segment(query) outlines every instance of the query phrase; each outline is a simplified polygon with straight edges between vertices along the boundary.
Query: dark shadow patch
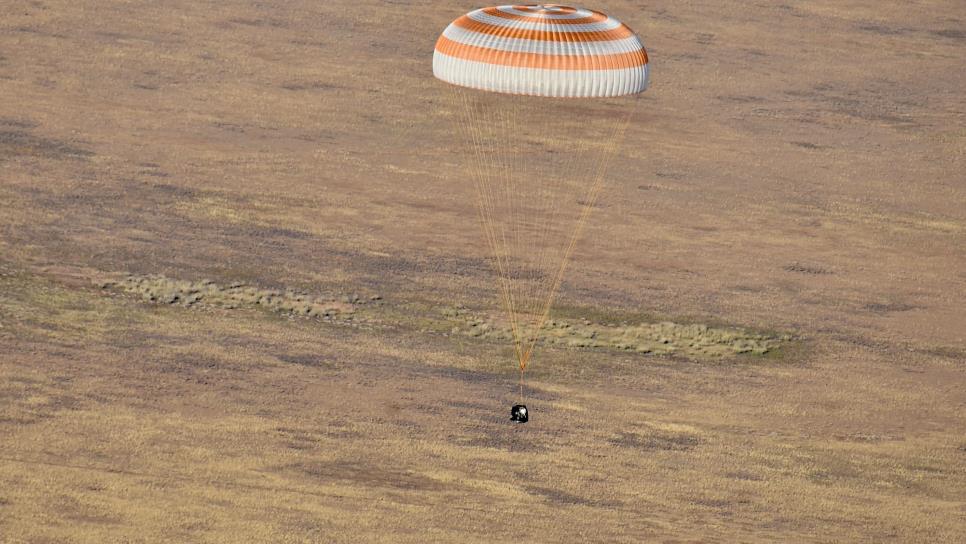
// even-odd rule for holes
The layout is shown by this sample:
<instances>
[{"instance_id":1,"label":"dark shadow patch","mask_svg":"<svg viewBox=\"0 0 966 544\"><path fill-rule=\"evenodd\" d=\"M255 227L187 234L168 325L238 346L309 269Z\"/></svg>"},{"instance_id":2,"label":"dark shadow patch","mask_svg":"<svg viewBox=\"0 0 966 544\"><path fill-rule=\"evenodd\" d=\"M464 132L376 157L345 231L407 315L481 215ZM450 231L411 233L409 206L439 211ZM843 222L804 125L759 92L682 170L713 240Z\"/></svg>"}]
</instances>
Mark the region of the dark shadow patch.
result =
<instances>
[{"instance_id":1,"label":"dark shadow patch","mask_svg":"<svg viewBox=\"0 0 966 544\"><path fill-rule=\"evenodd\" d=\"M862 120L904 126L914 125L914 117L907 107L895 100L896 91L894 82L877 80L862 88L852 89L833 84L823 83L815 85L811 90L788 90L783 93L789 96L809 101L813 107L811 114L816 115L827 114L842 115Z\"/></svg>"},{"instance_id":2,"label":"dark shadow patch","mask_svg":"<svg viewBox=\"0 0 966 544\"><path fill-rule=\"evenodd\" d=\"M675 61L698 61L704 58L700 55L695 53L683 53L679 54L673 54L665 56L665 60L670 62Z\"/></svg>"},{"instance_id":3,"label":"dark shadow patch","mask_svg":"<svg viewBox=\"0 0 966 544\"><path fill-rule=\"evenodd\" d=\"M732 504L730 500L720 499L698 498L700 499L694 499L691 503L696 505L720 509L725 509L730 508Z\"/></svg>"},{"instance_id":4,"label":"dark shadow patch","mask_svg":"<svg viewBox=\"0 0 966 544\"><path fill-rule=\"evenodd\" d=\"M237 372L244 370L244 367L225 360L210 356L195 354L188 356L177 356L165 354L154 364L154 368L158 373L175 376L185 382L205 386L214 386L221 383L225 376Z\"/></svg>"},{"instance_id":5,"label":"dark shadow patch","mask_svg":"<svg viewBox=\"0 0 966 544\"><path fill-rule=\"evenodd\" d=\"M0 425L10 425L16 427L23 427L35 424L44 420L54 416L38 417L14 417L0 416Z\"/></svg>"},{"instance_id":6,"label":"dark shadow patch","mask_svg":"<svg viewBox=\"0 0 966 544\"><path fill-rule=\"evenodd\" d=\"M12 127L18 129L30 129L35 128L39 125L30 121L7 117L0 117L0 127Z\"/></svg>"},{"instance_id":7,"label":"dark shadow patch","mask_svg":"<svg viewBox=\"0 0 966 544\"><path fill-rule=\"evenodd\" d=\"M440 491L447 488L441 482L414 472L402 470L395 467L380 466L359 461L334 461L332 462L314 462L296 463L282 468L296 471L305 476L324 482L338 481L356 484L366 487L378 487L402 490L425 491Z\"/></svg>"},{"instance_id":8,"label":"dark shadow patch","mask_svg":"<svg viewBox=\"0 0 966 544\"><path fill-rule=\"evenodd\" d=\"M575 505L581 506L604 507L621 507L623 503L618 501L587 498L576 495L557 489L543 487L531 486L526 488L528 493L539 496L546 500L552 504L560 506Z\"/></svg>"},{"instance_id":9,"label":"dark shadow patch","mask_svg":"<svg viewBox=\"0 0 966 544\"><path fill-rule=\"evenodd\" d=\"M313 40L297 38L289 41L290 44L301 46L323 48L328 48L332 47L332 43L324 41L318 40Z\"/></svg>"},{"instance_id":10,"label":"dark shadow patch","mask_svg":"<svg viewBox=\"0 0 966 544\"><path fill-rule=\"evenodd\" d=\"M308 442L289 441L282 443L285 447L292 450L303 451L313 450L317 448L315 444Z\"/></svg>"},{"instance_id":11,"label":"dark shadow patch","mask_svg":"<svg viewBox=\"0 0 966 544\"><path fill-rule=\"evenodd\" d=\"M754 293L758 293L762 292L762 288L758 286L744 285L735 285L730 288L735 292Z\"/></svg>"},{"instance_id":12,"label":"dark shadow patch","mask_svg":"<svg viewBox=\"0 0 966 544\"><path fill-rule=\"evenodd\" d=\"M78 524L101 525L115 525L121 523L121 518L106 511L104 511L99 507L71 496L64 495L60 495L52 498L54 502L53 508L57 510L59 515L66 519Z\"/></svg>"},{"instance_id":13,"label":"dark shadow patch","mask_svg":"<svg viewBox=\"0 0 966 544\"><path fill-rule=\"evenodd\" d=\"M731 479L743 481L763 481L766 479L762 476L745 471L739 471L735 471L726 473L725 476Z\"/></svg>"},{"instance_id":14,"label":"dark shadow patch","mask_svg":"<svg viewBox=\"0 0 966 544\"><path fill-rule=\"evenodd\" d=\"M950 359L961 362L966 362L966 349L944 346L937 347L920 350L921 352L927 354Z\"/></svg>"},{"instance_id":15,"label":"dark shadow patch","mask_svg":"<svg viewBox=\"0 0 966 544\"><path fill-rule=\"evenodd\" d=\"M720 95L715 98L722 101L738 103L746 103L763 102L764 100L762 97L749 95Z\"/></svg>"},{"instance_id":16,"label":"dark shadow patch","mask_svg":"<svg viewBox=\"0 0 966 544\"><path fill-rule=\"evenodd\" d=\"M227 20L227 21L216 23L216 26L226 27L232 25L238 25L259 28L259 27L284 28L289 25L283 20L263 18L254 19L239 17L235 17Z\"/></svg>"},{"instance_id":17,"label":"dark shadow patch","mask_svg":"<svg viewBox=\"0 0 966 544\"><path fill-rule=\"evenodd\" d=\"M17 32L42 36L58 38L65 38L66 36L62 34L48 32L44 30L37 28L26 26L20 26L10 29L14 32Z\"/></svg>"},{"instance_id":18,"label":"dark shadow patch","mask_svg":"<svg viewBox=\"0 0 966 544\"><path fill-rule=\"evenodd\" d=\"M519 435L519 433L498 430L494 432L488 432L484 435L471 437L453 437L448 441L452 444L465 447L493 449L513 453L545 453L548 449L535 443L532 437ZM518 425L509 421L509 411L507 411L506 425Z\"/></svg>"},{"instance_id":19,"label":"dark shadow patch","mask_svg":"<svg viewBox=\"0 0 966 544\"><path fill-rule=\"evenodd\" d=\"M790 144L803 148L813 150L825 149L825 146L823 146L808 142L794 141Z\"/></svg>"},{"instance_id":20,"label":"dark shadow patch","mask_svg":"<svg viewBox=\"0 0 966 544\"><path fill-rule=\"evenodd\" d=\"M200 196L200 192L194 189L186 187L165 183L159 183L155 184L152 184L147 187L162 194L167 198L171 198L172 197L182 199L196 198ZM127 188L136 188L130 186Z\"/></svg>"},{"instance_id":21,"label":"dark shadow patch","mask_svg":"<svg viewBox=\"0 0 966 544\"><path fill-rule=\"evenodd\" d=\"M923 472L931 474L941 474L946 472L946 469L936 466L919 463L911 465L908 468L914 471Z\"/></svg>"},{"instance_id":22,"label":"dark shadow patch","mask_svg":"<svg viewBox=\"0 0 966 544\"><path fill-rule=\"evenodd\" d=\"M611 206L599 200L593 202L581 199L576 200L577 205L581 207L589 207L595 209L603 209L611 207Z\"/></svg>"},{"instance_id":23,"label":"dark shadow patch","mask_svg":"<svg viewBox=\"0 0 966 544\"><path fill-rule=\"evenodd\" d=\"M680 172L672 172L663 171L657 172L655 174L656 177L664 179L681 180L686 179L687 174Z\"/></svg>"},{"instance_id":24,"label":"dark shadow patch","mask_svg":"<svg viewBox=\"0 0 966 544\"><path fill-rule=\"evenodd\" d=\"M324 91L344 89L345 87L331 83L316 81L311 82L287 82L280 85L280 88L291 91Z\"/></svg>"},{"instance_id":25,"label":"dark shadow patch","mask_svg":"<svg viewBox=\"0 0 966 544\"><path fill-rule=\"evenodd\" d=\"M830 270L819 266L806 265L799 263L793 263L793 264L783 267L783 270L790 272L813 275L830 275L835 273Z\"/></svg>"},{"instance_id":26,"label":"dark shadow patch","mask_svg":"<svg viewBox=\"0 0 966 544\"><path fill-rule=\"evenodd\" d=\"M240 125L232 123L218 121L213 123L212 122L212 126L224 130L231 132L241 133L245 132L245 128Z\"/></svg>"},{"instance_id":27,"label":"dark shadow patch","mask_svg":"<svg viewBox=\"0 0 966 544\"><path fill-rule=\"evenodd\" d=\"M480 403L475 403L463 401L457 401L456 400L445 402L449 407L459 409L464 412L468 412L469 411L474 412L487 411L493 408L491 405L487 405Z\"/></svg>"},{"instance_id":28,"label":"dark shadow patch","mask_svg":"<svg viewBox=\"0 0 966 544\"><path fill-rule=\"evenodd\" d=\"M111 40L126 40L135 39L135 36L119 32L113 31L95 31L94 35Z\"/></svg>"},{"instance_id":29,"label":"dark shadow patch","mask_svg":"<svg viewBox=\"0 0 966 544\"><path fill-rule=\"evenodd\" d=\"M27 156L54 159L74 159L85 158L93 156L93 152L72 146L64 142L35 136L21 130L0 130L0 161L6 158Z\"/></svg>"},{"instance_id":30,"label":"dark shadow patch","mask_svg":"<svg viewBox=\"0 0 966 544\"><path fill-rule=\"evenodd\" d=\"M340 439L355 438L359 438L360 434L349 431L339 424L334 424L321 430L313 431L288 427L278 427L274 430L287 448L301 451L314 450L319 448L321 444L320 440L324 438Z\"/></svg>"},{"instance_id":31,"label":"dark shadow patch","mask_svg":"<svg viewBox=\"0 0 966 544\"><path fill-rule=\"evenodd\" d=\"M447 367L435 368L429 367L424 369L420 369L416 374L422 376L443 377L447 379L455 380L469 384L490 384L499 383L505 380L504 377L485 372L469 370L452 367Z\"/></svg>"},{"instance_id":32,"label":"dark shadow patch","mask_svg":"<svg viewBox=\"0 0 966 544\"><path fill-rule=\"evenodd\" d=\"M910 311L919 308L916 306L898 302L892 302L888 303L870 303L863 306L863 309L878 314L886 314Z\"/></svg>"},{"instance_id":33,"label":"dark shadow patch","mask_svg":"<svg viewBox=\"0 0 966 544\"><path fill-rule=\"evenodd\" d=\"M611 443L617 446L650 451L690 451L702 443L698 437L688 434L657 431L649 431L644 434L629 432L621 432L614 438L610 439Z\"/></svg>"},{"instance_id":34,"label":"dark shadow patch","mask_svg":"<svg viewBox=\"0 0 966 544\"><path fill-rule=\"evenodd\" d=\"M296 240L304 240L312 238L311 234L306 232L280 227L260 227L256 228L252 228L248 231L253 237L280 238L284 238Z\"/></svg>"},{"instance_id":35,"label":"dark shadow patch","mask_svg":"<svg viewBox=\"0 0 966 544\"><path fill-rule=\"evenodd\" d=\"M940 37L959 41L966 40L966 31L959 29L942 29L944 30L935 31L931 32L935 35Z\"/></svg>"},{"instance_id":36,"label":"dark shadow patch","mask_svg":"<svg viewBox=\"0 0 966 544\"><path fill-rule=\"evenodd\" d=\"M835 439L843 442L864 443L870 444L883 442L886 441L899 441L904 440L900 437L867 433L850 433L848 434L834 435Z\"/></svg>"},{"instance_id":37,"label":"dark shadow patch","mask_svg":"<svg viewBox=\"0 0 966 544\"><path fill-rule=\"evenodd\" d=\"M907 32L907 29L890 27L877 23L867 23L856 26L856 28L861 31L888 36L894 36L903 34Z\"/></svg>"},{"instance_id":38,"label":"dark shadow patch","mask_svg":"<svg viewBox=\"0 0 966 544\"><path fill-rule=\"evenodd\" d=\"M851 345L882 353L889 353L895 349L894 345L886 342L863 337L841 334L833 334L833 338L838 341ZM817 332L825 332L823 329Z\"/></svg>"},{"instance_id":39,"label":"dark shadow patch","mask_svg":"<svg viewBox=\"0 0 966 544\"><path fill-rule=\"evenodd\" d=\"M279 359L284 362L301 366L317 368L324 368L333 367L334 363L316 354L284 354L275 356Z\"/></svg>"}]
</instances>

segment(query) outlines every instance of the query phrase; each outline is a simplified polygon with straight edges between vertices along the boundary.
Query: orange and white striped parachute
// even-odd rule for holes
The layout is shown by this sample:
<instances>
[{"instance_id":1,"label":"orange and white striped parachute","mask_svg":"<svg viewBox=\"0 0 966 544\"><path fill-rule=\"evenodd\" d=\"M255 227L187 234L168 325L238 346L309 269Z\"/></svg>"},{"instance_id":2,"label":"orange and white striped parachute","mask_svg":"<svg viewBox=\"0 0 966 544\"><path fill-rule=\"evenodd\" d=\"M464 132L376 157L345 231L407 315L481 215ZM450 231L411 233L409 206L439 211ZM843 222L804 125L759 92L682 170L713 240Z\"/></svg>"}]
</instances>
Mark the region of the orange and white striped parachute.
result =
<instances>
[{"instance_id":1,"label":"orange and white striped parachute","mask_svg":"<svg viewBox=\"0 0 966 544\"><path fill-rule=\"evenodd\" d=\"M600 12L554 4L491 7L475 10L454 20L437 40L433 58L433 75L446 83L452 100L443 102L443 114L452 118L461 131L468 158L460 168L473 176L484 239L488 244L499 280L499 293L513 337L513 345L522 378L542 335L564 275L591 210L597 206L609 166L623 138L639 95L649 86L649 58L638 36L621 22Z\"/></svg>"},{"instance_id":2,"label":"orange and white striped parachute","mask_svg":"<svg viewBox=\"0 0 966 544\"><path fill-rule=\"evenodd\" d=\"M446 28L436 43L433 62L434 75L441 80L460 86L489 91L549 97L610 97L640 93L648 87L648 57L643 45L635 33L619 21L602 13L579 8L549 4L530 6L504 6L479 9L458 18Z\"/></svg>"}]
</instances>

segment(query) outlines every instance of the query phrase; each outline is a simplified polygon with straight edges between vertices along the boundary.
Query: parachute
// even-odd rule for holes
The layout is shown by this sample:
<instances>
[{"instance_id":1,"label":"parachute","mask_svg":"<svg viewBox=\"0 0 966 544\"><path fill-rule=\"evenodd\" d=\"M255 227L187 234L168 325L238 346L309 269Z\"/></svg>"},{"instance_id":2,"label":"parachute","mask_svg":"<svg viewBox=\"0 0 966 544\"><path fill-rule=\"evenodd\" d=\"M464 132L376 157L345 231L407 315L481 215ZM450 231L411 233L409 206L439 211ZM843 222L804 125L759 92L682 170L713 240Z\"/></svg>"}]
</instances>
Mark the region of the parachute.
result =
<instances>
[{"instance_id":1,"label":"parachute","mask_svg":"<svg viewBox=\"0 0 966 544\"><path fill-rule=\"evenodd\" d=\"M468 158L463 166L474 177L481 228L499 280L498 291L513 338L513 349L519 366L521 391L524 377L577 243L604 187L608 166L622 141L639 95L649 87L648 56L638 36L623 23L601 12L554 4L489 7L472 11L452 22L437 40L433 58L434 76L450 85L442 111L453 120Z\"/></svg>"}]
</instances>

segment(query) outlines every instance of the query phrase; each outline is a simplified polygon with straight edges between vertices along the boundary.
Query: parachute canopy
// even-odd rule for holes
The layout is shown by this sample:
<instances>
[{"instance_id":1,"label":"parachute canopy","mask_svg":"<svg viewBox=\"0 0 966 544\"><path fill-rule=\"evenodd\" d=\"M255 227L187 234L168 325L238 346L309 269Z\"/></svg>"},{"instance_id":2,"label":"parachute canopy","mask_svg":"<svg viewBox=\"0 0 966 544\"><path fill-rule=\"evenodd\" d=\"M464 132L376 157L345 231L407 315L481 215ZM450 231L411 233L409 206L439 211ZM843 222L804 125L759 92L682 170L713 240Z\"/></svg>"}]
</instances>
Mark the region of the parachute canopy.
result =
<instances>
[{"instance_id":1,"label":"parachute canopy","mask_svg":"<svg viewBox=\"0 0 966 544\"><path fill-rule=\"evenodd\" d=\"M623 23L601 12L554 4L526 5L509 5L478 9L458 18L446 28L436 43L432 68L436 77L454 85L493 92L546 97L616 97L644 92L649 84L648 56L638 36Z\"/></svg>"}]
</instances>

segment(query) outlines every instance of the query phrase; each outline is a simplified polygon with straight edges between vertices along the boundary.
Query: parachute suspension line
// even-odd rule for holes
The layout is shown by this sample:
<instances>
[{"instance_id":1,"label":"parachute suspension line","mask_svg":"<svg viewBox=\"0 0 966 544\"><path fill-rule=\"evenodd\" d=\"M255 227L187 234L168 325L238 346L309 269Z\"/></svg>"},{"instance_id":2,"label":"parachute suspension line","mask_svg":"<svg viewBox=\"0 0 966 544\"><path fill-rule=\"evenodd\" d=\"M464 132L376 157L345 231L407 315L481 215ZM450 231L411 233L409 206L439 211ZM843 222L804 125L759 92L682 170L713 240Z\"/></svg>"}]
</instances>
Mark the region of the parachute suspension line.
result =
<instances>
[{"instance_id":1,"label":"parachute suspension line","mask_svg":"<svg viewBox=\"0 0 966 544\"><path fill-rule=\"evenodd\" d=\"M522 356L525 330L515 310L523 301L516 298L512 289L512 282L515 275L509 257L515 253L512 249L520 248L520 228L518 228L518 199L514 191L514 183L510 157L511 146L497 144L493 146L498 151L497 161L494 165L501 176L503 201L509 220L501 223L501 232L504 251L508 258L508 284L511 288L510 295L509 317L516 324L515 345L520 346L517 350L518 360L522 360ZM508 108L496 108L496 118L491 120L486 124L491 128L492 142L506 142L510 135L509 122L510 117Z\"/></svg>"},{"instance_id":2,"label":"parachute suspension line","mask_svg":"<svg viewBox=\"0 0 966 544\"><path fill-rule=\"evenodd\" d=\"M519 369L519 390L522 398L525 382L525 372L532 361L539 334L545 325L580 237L605 185L607 166L618 149L632 117L633 109L616 120L612 117L605 127L573 115L556 115L549 109L567 111L570 101L520 96L497 95L452 85L450 92L458 98L455 115L464 141L474 148L468 167L475 179L478 210L484 240L490 251L498 277L499 295L511 332Z\"/></svg>"},{"instance_id":3,"label":"parachute suspension line","mask_svg":"<svg viewBox=\"0 0 966 544\"><path fill-rule=\"evenodd\" d=\"M518 359L522 353L522 345L519 339L518 325L512 312L514 305L512 288L510 284L510 253L506 241L506 226L498 224L494 219L495 198L492 191L493 185L491 178L493 174L492 170L489 166L493 160L488 153L491 146L484 141L481 133L480 140L486 163L484 167L487 171L487 175L481 187L482 201L483 208L486 212L484 218L486 228L488 232L488 239L491 251L497 262L497 266L500 279L504 306L507 310L514 339L514 346ZM495 229L499 225L499 236ZM477 126L483 123L478 121ZM484 112L480 111L481 117Z\"/></svg>"},{"instance_id":4,"label":"parachute suspension line","mask_svg":"<svg viewBox=\"0 0 966 544\"><path fill-rule=\"evenodd\" d=\"M624 117L622 121L615 126L614 131L598 159L594 181L589 191L578 219L556 273L550 292L547 297L543 312L538 323L537 329L541 329L548 318L553 301L561 285L564 273L588 218L596 203L606 178L607 168L611 159L616 152L630 123L634 111L629 111ZM536 342L532 342L527 348L524 355L524 368L529 360Z\"/></svg>"},{"instance_id":5,"label":"parachute suspension line","mask_svg":"<svg viewBox=\"0 0 966 544\"><path fill-rule=\"evenodd\" d=\"M559 127L551 132L554 136L550 143L552 149L569 149L562 167L551 180L551 184L547 185L548 199L551 204L549 213L550 217L545 221L540 243L543 247L539 261L541 270L546 271L539 281L539 300L535 301L533 312L538 332L543 326L538 322L543 303L552 285L553 275L548 272L555 264L559 263L561 257L560 252L563 248L553 243L553 232L554 226L559 224L559 217L565 205L561 196L555 196L568 191L561 191L569 175L571 183L581 183L588 177L585 172L590 161L586 160L590 146L587 140L582 138L565 147L562 135L568 132L564 127Z\"/></svg>"},{"instance_id":6,"label":"parachute suspension line","mask_svg":"<svg viewBox=\"0 0 966 544\"><path fill-rule=\"evenodd\" d=\"M514 306L511 310L519 325L520 341L526 348L535 342L539 331L535 328L546 287L543 280L548 250L547 235L554 222L547 219L549 211L556 208L557 199L553 198L558 192L556 187L572 169L551 168L539 168L531 173L527 168L536 155L538 165L543 164L539 156L542 151L539 146L551 151L563 149L559 144L563 131L541 126L538 135L530 134L531 139L536 136L537 151L529 151L525 136L527 130L519 131L518 121L524 118L523 111L527 106L533 106L526 97L518 97L510 102L510 107L501 109L511 122L504 124L505 141L512 142L516 137L523 140L517 145L507 147L517 150L511 172L517 176L513 181L516 191L508 197L511 208L509 222L516 236L513 243L519 262L515 282L519 287L518 297L514 297ZM528 361L523 349L519 358L522 380ZM579 153L569 153L565 156L571 163Z\"/></svg>"},{"instance_id":7,"label":"parachute suspension line","mask_svg":"<svg viewBox=\"0 0 966 544\"><path fill-rule=\"evenodd\" d=\"M519 237L515 242L517 254L521 256L517 273L520 296L520 303L514 310L518 320L523 323L521 334L524 345L530 342L533 335L532 324L532 301L535 295L536 275L540 273L539 267L527 263L525 258L535 254L537 239L535 233L539 211L533 208L537 205L545 205L546 201L533 190L543 178L543 172L528 172L527 167L531 161L531 154L525 151L525 140L512 147L515 159L513 169L517 176L515 183L517 193L514 197L514 215L510 221L516 225L515 231ZM511 120L506 127L508 142L527 134L519 125L523 110L527 103L524 97L512 101L512 107L506 109ZM519 361L522 381L525 364L522 352Z\"/></svg>"},{"instance_id":8,"label":"parachute suspension line","mask_svg":"<svg viewBox=\"0 0 966 544\"><path fill-rule=\"evenodd\" d=\"M514 146L497 144L495 147L500 151L500 170L503 175L503 193L505 214L510 220L500 223L505 235L503 248L508 256L519 255L521 232L519 221L521 200L513 175L514 170L512 166L510 153ZM526 322L522 320L518 309L525 304L524 294L513 289L514 282L519 283L520 271L514 271L513 263L509 263L507 283L510 288L510 305L507 309L509 317L515 324L515 344L519 346L517 353L518 362L522 362L524 345L526 340ZM510 127L510 120L518 118L515 111L505 107L496 109L500 114L499 125L495 119L492 125L494 129L500 128L500 133L494 141L501 142L512 142L513 132ZM507 238L505 230L511 230ZM517 101L511 101L511 105L515 105Z\"/></svg>"},{"instance_id":9,"label":"parachute suspension line","mask_svg":"<svg viewBox=\"0 0 966 544\"><path fill-rule=\"evenodd\" d=\"M551 160L545 169L534 173L532 179L537 201L543 205L535 213L531 226L533 231L529 237L530 243L527 254L535 257L534 264L528 268L531 272L528 278L528 304L525 311L530 320L530 335L527 340L532 343L540 332L535 328L538 305L545 291L546 264L551 257L552 247L550 233L555 223L553 218L559 206L558 200L559 190L567 173L574 171L570 167L579 153L575 150L565 155L564 163L555 163L559 168L553 168L555 161ZM543 153L564 149L561 144L564 131L551 126L545 142L537 142L546 148ZM561 165L567 165L561 170ZM537 220L542 217L542 223Z\"/></svg>"},{"instance_id":10,"label":"parachute suspension line","mask_svg":"<svg viewBox=\"0 0 966 544\"><path fill-rule=\"evenodd\" d=\"M584 152L587 146L581 138L565 146L564 135L569 132L566 126L554 126L549 132L549 138L543 144L551 154L548 168L537 176L537 181L542 182L540 198L547 203L543 212L543 220L533 242L538 246L536 258L535 274L532 288L534 292L527 313L530 317L532 330L528 345L524 355L524 366L528 366L530 362L531 347L536 343L541 327L539 320L542 303L548 293L552 277L549 272L560 256L555 229L560 227L560 216L568 217L567 206L573 204L566 201L568 197L573 196L566 185L581 182L583 178L580 174L581 159L585 156ZM558 150L565 150L560 160L553 157L551 153Z\"/></svg>"},{"instance_id":11,"label":"parachute suspension line","mask_svg":"<svg viewBox=\"0 0 966 544\"><path fill-rule=\"evenodd\" d=\"M459 123L465 137L464 141L472 141L476 163L475 174L477 189L477 202L484 237L495 263L500 281L500 294L507 313L514 339L514 348L519 360L523 358L523 347L520 332L513 309L512 291L509 282L509 254L505 242L505 228L501 229L500 238L504 240L503 247L498 242L498 237L495 231L493 215L494 201L490 190L492 170L489 166L493 164L483 130L484 118L483 104L478 104L460 87L454 87L454 91L460 100Z\"/></svg>"},{"instance_id":12,"label":"parachute suspension line","mask_svg":"<svg viewBox=\"0 0 966 544\"><path fill-rule=\"evenodd\" d=\"M518 226L515 230L522 239L517 240L517 253L536 260L529 263L521 258L518 282L522 282L521 305L512 309L516 319L523 322L520 332L520 340L525 346L535 341L537 331L533 328L535 309L533 302L541 296L540 281L543 268L541 265L545 248L543 233L551 225L547 220L547 214L554 202L552 197L555 193L547 182L555 178L538 167L531 172L529 168L532 153L527 151L525 133L519 125L528 102L523 98L512 101L512 107L507 109L510 120L505 132L508 142L519 137L522 141L513 146L513 172L519 177L514 181L517 188L518 209L523 215L510 221ZM523 403L527 362L525 354L522 349L518 357L519 369L519 398Z\"/></svg>"},{"instance_id":13,"label":"parachute suspension line","mask_svg":"<svg viewBox=\"0 0 966 544\"><path fill-rule=\"evenodd\" d=\"M535 342L539 331L536 326L542 301L546 291L547 264L553 257L553 244L548 243L555 221L548 216L556 216L561 199L556 197L561 193L558 189L562 186L581 153L573 149L563 157L562 161L554 160L552 153L563 149L562 138L567 131L561 130L552 123L536 135L531 135L535 140L536 150L521 154L521 167L516 170L523 173L518 184L523 192L531 197L531 205L524 223L517 230L525 237L518 249L533 262L522 270L523 287L522 303L514 312L523 316L526 326L524 342L527 347ZM538 159L536 164L544 166L531 173L525 169L535 154ZM521 118L520 108L526 105L525 98L514 102L518 106L514 118ZM525 371L528 361L524 352L520 367ZM543 161L539 160L540 155L545 155ZM513 134L521 134L514 129Z\"/></svg>"},{"instance_id":14,"label":"parachute suspension line","mask_svg":"<svg viewBox=\"0 0 966 544\"><path fill-rule=\"evenodd\" d=\"M585 198L578 218L552 280L537 326L538 329L542 328L548 318L553 302L562 283L564 273L589 216L595 206L606 178L606 169L610 159L616 150L630 119L629 115L615 128L611 137L606 140L607 145L593 163L594 180ZM524 358L528 363L536 343L527 346Z\"/></svg>"}]
</instances>

